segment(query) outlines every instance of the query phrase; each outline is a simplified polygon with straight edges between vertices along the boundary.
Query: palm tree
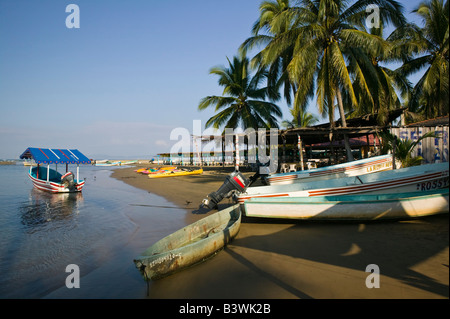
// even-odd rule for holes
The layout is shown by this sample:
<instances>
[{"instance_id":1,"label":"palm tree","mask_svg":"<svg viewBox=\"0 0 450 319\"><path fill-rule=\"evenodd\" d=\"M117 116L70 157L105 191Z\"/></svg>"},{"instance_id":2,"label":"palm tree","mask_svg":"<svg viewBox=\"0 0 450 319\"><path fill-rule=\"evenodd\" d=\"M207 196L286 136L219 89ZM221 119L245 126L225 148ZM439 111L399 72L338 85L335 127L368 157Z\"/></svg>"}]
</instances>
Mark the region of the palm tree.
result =
<instances>
[{"instance_id":1,"label":"palm tree","mask_svg":"<svg viewBox=\"0 0 450 319\"><path fill-rule=\"evenodd\" d=\"M245 53L249 50L257 46L264 46L269 44L276 36L285 32L289 29L292 24L290 16L286 16L287 9L291 7L290 0L276 0L272 1L263 1L259 8L260 16L253 26L252 31L252 36L245 40L240 47L240 52ZM292 102L292 94L295 94L295 86L289 79L286 68L292 57L292 53L293 45L278 56L268 67L268 87L274 92L278 92L283 85L283 90L284 98L289 106ZM260 51L252 60L252 68L267 68L261 62L263 57Z\"/></svg>"},{"instance_id":2,"label":"palm tree","mask_svg":"<svg viewBox=\"0 0 450 319\"><path fill-rule=\"evenodd\" d=\"M205 125L206 128L211 127L218 129L222 126L235 129L239 127L245 128L269 128L278 127L278 122L276 117L281 117L282 113L279 107L275 104L265 100L268 94L267 87L261 87L260 84L267 76L266 70L260 70L252 76L250 71L249 60L243 55L233 57L232 62L227 58L229 64L228 68L222 67L215 67L210 70L210 74L214 74L219 76L218 84L224 87L223 96L209 96L202 98L197 109L202 110L214 105L217 113L208 120Z\"/></svg>"},{"instance_id":3,"label":"palm tree","mask_svg":"<svg viewBox=\"0 0 450 319\"><path fill-rule=\"evenodd\" d=\"M292 108L290 109L290 113L292 116L292 120L285 120L282 122L282 126L286 128L308 127L318 122L318 119L312 114L303 110L303 108L300 108L296 107L298 108Z\"/></svg>"},{"instance_id":4,"label":"palm tree","mask_svg":"<svg viewBox=\"0 0 450 319\"><path fill-rule=\"evenodd\" d=\"M366 15L365 10L368 5L374 2L380 6L380 13L389 21L398 24L404 23L404 18L401 13L402 7L394 0L359 0L349 7L346 0L302 0L300 7L290 7L284 10L279 18L283 17L287 20L284 24L278 21L278 25L289 25L288 29L275 35L261 52L260 63L264 66L271 66L282 56L292 49L292 54L286 69L290 80L296 89L294 100L294 107L304 106L314 91L317 97L317 105L321 114L328 114L333 129L334 123L334 110L336 103L339 110L342 126L347 127L343 100L344 93L350 102L349 107L357 107L358 102L353 87L350 73L346 64L349 55L355 54L348 49L354 47L365 48L364 52L373 52L374 57L380 52L383 42L381 38L362 31L360 27ZM353 160L347 136L344 135L348 159Z\"/></svg>"},{"instance_id":5,"label":"palm tree","mask_svg":"<svg viewBox=\"0 0 450 319\"><path fill-rule=\"evenodd\" d=\"M414 25L410 25L409 32L404 38L405 44L414 55L414 57L405 59L404 63L399 69L404 75L409 76L424 68L425 72L414 87L409 103L410 111L422 113L427 118L449 114L449 10L448 1L438 0L431 0L422 3L413 11L423 18L424 23L424 27L420 28Z\"/></svg>"},{"instance_id":6,"label":"palm tree","mask_svg":"<svg viewBox=\"0 0 450 319\"><path fill-rule=\"evenodd\" d=\"M387 66L390 62L398 62L405 54L404 50L399 49L403 44L402 31L403 25L392 32L386 39L382 47L382 51L375 56L370 52L365 52L364 48L347 48L353 53L349 55L349 63L348 68L350 73L354 74L353 86L358 102L357 108L351 113L349 117L357 117L369 114L377 115L377 120L380 125L387 125L389 110L403 107L400 97L404 100L403 101L407 100L409 95L412 90L412 86L408 79L398 71L389 69ZM372 28L366 32L379 37L383 39L383 23L377 28Z\"/></svg>"},{"instance_id":7,"label":"palm tree","mask_svg":"<svg viewBox=\"0 0 450 319\"><path fill-rule=\"evenodd\" d=\"M437 138L441 137L433 131L426 133L420 137L415 141L408 139L397 139L397 137L388 131L380 133L383 142L382 147L382 153L386 155L389 151L393 151L393 147L395 143L395 159L401 163L401 167L405 167L421 165L423 158L422 156L418 156L412 157L412 153L417 145L424 139L431 137Z\"/></svg>"}]
</instances>

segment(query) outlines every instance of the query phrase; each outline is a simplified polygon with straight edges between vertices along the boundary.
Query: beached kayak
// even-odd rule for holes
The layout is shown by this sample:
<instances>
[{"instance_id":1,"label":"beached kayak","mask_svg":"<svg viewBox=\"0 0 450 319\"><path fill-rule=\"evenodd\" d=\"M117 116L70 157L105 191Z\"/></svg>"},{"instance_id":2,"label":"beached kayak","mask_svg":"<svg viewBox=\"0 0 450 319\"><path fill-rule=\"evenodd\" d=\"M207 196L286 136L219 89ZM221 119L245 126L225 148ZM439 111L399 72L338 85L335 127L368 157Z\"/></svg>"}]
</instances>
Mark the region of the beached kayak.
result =
<instances>
[{"instance_id":1,"label":"beached kayak","mask_svg":"<svg viewBox=\"0 0 450 319\"><path fill-rule=\"evenodd\" d=\"M170 171L154 174L149 174L148 177L151 178L155 178L174 177L178 176L195 175L201 174L203 173L203 169L200 169L196 170L176 170Z\"/></svg>"},{"instance_id":2,"label":"beached kayak","mask_svg":"<svg viewBox=\"0 0 450 319\"><path fill-rule=\"evenodd\" d=\"M207 258L212 256L220 250L234 238L239 231L241 223L241 210L240 205L234 205L204 218L175 232L155 243L134 260L135 265L139 270L145 280L155 280L172 274L175 272L203 261Z\"/></svg>"}]
</instances>

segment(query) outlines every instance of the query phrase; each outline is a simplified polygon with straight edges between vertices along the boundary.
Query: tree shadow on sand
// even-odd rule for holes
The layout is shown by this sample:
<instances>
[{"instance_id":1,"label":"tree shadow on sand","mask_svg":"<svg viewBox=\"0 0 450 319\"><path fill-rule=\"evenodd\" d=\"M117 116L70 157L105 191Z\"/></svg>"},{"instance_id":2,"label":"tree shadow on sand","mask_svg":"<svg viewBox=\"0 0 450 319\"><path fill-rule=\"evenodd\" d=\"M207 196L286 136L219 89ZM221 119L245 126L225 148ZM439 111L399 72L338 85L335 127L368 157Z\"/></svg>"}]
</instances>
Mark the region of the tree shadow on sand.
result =
<instances>
[{"instance_id":1,"label":"tree shadow on sand","mask_svg":"<svg viewBox=\"0 0 450 319\"><path fill-rule=\"evenodd\" d=\"M412 269L413 267L448 248L448 215L439 215L420 219L404 221L364 222L321 222L299 221L294 224L290 221L283 221L290 224L287 228L265 235L237 236L232 243L232 247L241 247L263 252L287 256L361 271L365 271L368 264L377 264L380 268L381 276L387 276L395 279L407 285L448 298L449 294L449 286ZM227 250L234 259L255 271L260 273L276 284L283 287L299 298L310 298L307 294L298 290L287 282L283 282L268 273L249 260L245 256L227 248ZM283 223L282 220L267 220L244 218L244 223L266 223L270 226L277 223ZM441 263L433 267L442 275L442 269L436 269L442 266L448 273L448 265Z\"/></svg>"}]
</instances>

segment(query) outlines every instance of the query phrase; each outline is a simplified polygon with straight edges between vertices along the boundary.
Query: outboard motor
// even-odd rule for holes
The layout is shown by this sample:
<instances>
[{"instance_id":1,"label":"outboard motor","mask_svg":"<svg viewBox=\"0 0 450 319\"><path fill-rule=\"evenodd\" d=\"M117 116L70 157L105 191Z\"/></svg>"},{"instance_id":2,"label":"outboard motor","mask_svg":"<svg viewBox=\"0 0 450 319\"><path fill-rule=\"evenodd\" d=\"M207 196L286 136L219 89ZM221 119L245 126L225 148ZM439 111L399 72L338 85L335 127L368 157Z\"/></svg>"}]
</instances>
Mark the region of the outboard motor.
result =
<instances>
[{"instance_id":1,"label":"outboard motor","mask_svg":"<svg viewBox=\"0 0 450 319\"><path fill-rule=\"evenodd\" d=\"M74 175L72 172L68 172L61 177L61 182L64 186L70 190L74 190L76 184L74 179Z\"/></svg>"},{"instance_id":2,"label":"outboard motor","mask_svg":"<svg viewBox=\"0 0 450 319\"><path fill-rule=\"evenodd\" d=\"M250 185L251 181L244 176L238 171L235 171L228 176L225 181L223 185L215 192L210 193L202 202L202 206L206 207L210 209L217 207L217 205L224 197L228 198L233 195L234 192L244 192L246 188Z\"/></svg>"}]
</instances>

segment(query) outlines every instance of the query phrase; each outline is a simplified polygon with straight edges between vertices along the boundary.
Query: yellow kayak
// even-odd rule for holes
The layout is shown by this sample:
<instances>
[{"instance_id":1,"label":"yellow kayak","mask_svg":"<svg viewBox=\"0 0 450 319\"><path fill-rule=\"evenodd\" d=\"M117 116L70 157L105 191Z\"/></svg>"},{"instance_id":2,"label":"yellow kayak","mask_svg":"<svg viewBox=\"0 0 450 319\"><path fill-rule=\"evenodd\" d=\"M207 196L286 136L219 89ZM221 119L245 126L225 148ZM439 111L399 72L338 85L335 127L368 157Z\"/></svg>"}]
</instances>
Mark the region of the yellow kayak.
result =
<instances>
[{"instance_id":1,"label":"yellow kayak","mask_svg":"<svg viewBox=\"0 0 450 319\"><path fill-rule=\"evenodd\" d=\"M203 173L203 169L200 169L196 170L188 171L183 170L179 171L169 171L164 173L152 174L148 175L149 178L153 178L172 177L178 176L195 175L201 174Z\"/></svg>"},{"instance_id":2,"label":"yellow kayak","mask_svg":"<svg viewBox=\"0 0 450 319\"><path fill-rule=\"evenodd\" d=\"M151 172L155 172L159 170L163 171L167 171L177 169L177 167L175 166L166 166L168 167L154 168L143 168L135 170L135 172L140 173L149 174Z\"/></svg>"}]
</instances>

